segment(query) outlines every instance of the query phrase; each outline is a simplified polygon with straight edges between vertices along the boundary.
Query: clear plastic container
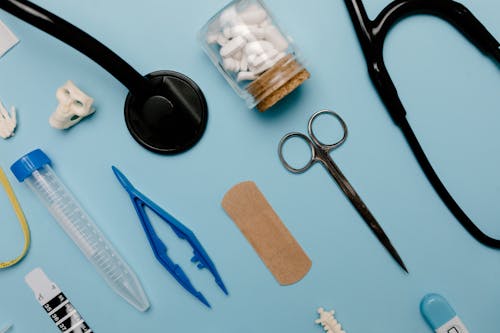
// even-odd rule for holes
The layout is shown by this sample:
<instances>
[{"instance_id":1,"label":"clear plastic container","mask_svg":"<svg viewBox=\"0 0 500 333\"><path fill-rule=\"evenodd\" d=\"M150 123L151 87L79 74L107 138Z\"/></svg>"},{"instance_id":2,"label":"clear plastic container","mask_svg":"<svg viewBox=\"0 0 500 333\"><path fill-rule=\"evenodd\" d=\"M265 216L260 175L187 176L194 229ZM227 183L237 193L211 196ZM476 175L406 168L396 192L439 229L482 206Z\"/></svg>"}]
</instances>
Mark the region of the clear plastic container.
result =
<instances>
[{"instance_id":1,"label":"clear plastic container","mask_svg":"<svg viewBox=\"0 0 500 333\"><path fill-rule=\"evenodd\" d=\"M50 159L40 150L35 150L14 163L11 169L19 181L24 181L45 205L59 224L79 248L113 290L139 310L144 311L149 308L149 302L140 282L133 271L122 258L84 210L76 199L56 175L50 166Z\"/></svg>"},{"instance_id":2,"label":"clear plastic container","mask_svg":"<svg viewBox=\"0 0 500 333\"><path fill-rule=\"evenodd\" d=\"M239 96L244 99L249 108L257 107L260 112L268 109L294 90L311 76L304 66L295 46L291 39L283 33L276 23L270 12L260 0L234 0L210 19L200 31L199 38L203 48L214 64Z\"/></svg>"}]
</instances>

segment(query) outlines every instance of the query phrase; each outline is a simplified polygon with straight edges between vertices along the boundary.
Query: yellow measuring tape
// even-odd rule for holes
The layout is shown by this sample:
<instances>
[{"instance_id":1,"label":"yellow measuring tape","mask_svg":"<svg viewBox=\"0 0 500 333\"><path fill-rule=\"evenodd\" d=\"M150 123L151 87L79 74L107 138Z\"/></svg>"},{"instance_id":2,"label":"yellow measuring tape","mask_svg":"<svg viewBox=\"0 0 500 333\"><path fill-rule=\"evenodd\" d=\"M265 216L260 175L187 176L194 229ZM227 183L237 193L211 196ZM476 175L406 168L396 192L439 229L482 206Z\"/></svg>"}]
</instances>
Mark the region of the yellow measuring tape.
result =
<instances>
[{"instance_id":1,"label":"yellow measuring tape","mask_svg":"<svg viewBox=\"0 0 500 333\"><path fill-rule=\"evenodd\" d=\"M30 245L30 231L26 219L18 201L10 184L2 168L0 168L0 183L3 187L9 199L17 217L22 228L24 236L24 247L22 253L16 258L12 260L4 262L0 262L0 269L10 267L20 262L26 255Z\"/></svg>"}]
</instances>

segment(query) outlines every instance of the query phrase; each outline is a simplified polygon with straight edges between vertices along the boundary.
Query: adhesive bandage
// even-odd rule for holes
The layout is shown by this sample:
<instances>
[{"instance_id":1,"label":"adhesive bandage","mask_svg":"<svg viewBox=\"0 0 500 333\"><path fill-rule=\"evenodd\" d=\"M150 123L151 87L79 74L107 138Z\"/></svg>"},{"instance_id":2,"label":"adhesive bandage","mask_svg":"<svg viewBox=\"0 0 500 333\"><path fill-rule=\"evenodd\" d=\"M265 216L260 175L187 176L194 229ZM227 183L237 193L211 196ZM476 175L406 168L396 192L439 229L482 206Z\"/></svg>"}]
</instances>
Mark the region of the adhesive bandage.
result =
<instances>
[{"instance_id":1,"label":"adhesive bandage","mask_svg":"<svg viewBox=\"0 0 500 333\"><path fill-rule=\"evenodd\" d=\"M255 183L248 181L236 185L227 192L222 201L222 206L247 239L276 279L282 285L289 285L297 282L303 278L311 268L312 262L286 227L257 187Z\"/></svg>"}]
</instances>

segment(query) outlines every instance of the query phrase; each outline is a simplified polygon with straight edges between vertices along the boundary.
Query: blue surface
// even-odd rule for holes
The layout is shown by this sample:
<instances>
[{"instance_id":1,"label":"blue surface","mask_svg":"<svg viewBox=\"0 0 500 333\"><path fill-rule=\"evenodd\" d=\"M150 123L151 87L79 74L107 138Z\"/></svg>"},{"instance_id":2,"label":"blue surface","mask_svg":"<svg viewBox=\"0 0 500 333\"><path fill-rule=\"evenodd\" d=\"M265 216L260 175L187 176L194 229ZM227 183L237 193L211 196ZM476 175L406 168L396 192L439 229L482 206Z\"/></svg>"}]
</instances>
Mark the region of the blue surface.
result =
<instances>
[{"instance_id":1,"label":"blue surface","mask_svg":"<svg viewBox=\"0 0 500 333\"><path fill-rule=\"evenodd\" d=\"M438 294L427 294L422 300L420 305L420 309L422 314L430 326L435 330L439 328L451 320L456 316L456 313L451 306L444 297Z\"/></svg>"},{"instance_id":2,"label":"blue surface","mask_svg":"<svg viewBox=\"0 0 500 333\"><path fill-rule=\"evenodd\" d=\"M484 247L469 236L444 206L426 180L397 127L392 124L368 77L362 54L343 1L322 0L308 1L266 0L267 5L298 44L307 61L312 78L275 110L264 114L247 110L197 44L196 33L209 17L225 4L226 0L144 1L36 1L95 36L143 73L170 68L187 74L200 85L207 97L210 113L208 127L202 141L187 153L171 157L155 155L141 148L127 132L122 111L127 90L93 62L60 42L1 11L0 18L21 38L21 43L0 60L0 99L7 105L18 106L20 123L15 138L0 142L0 164L5 170L23 154L40 146L52 159L53 167L138 274L153 305L148 313L139 313L110 290L29 190L8 173L30 224L33 238L30 254L20 265L0 272L0 324L14 322L14 333L56 330L23 281L23 276L38 265L62 288L96 332L194 331L217 332L322 332L314 323L316 307L335 308L337 317L349 333L382 332L430 332L419 312L419 300L431 290L448 296L473 332L497 333L500 302L500 252ZM409 113L409 119L438 173L461 205L485 231L500 238L500 153L500 82L499 67L474 48L453 28L434 17L422 16L404 20L389 34L385 52L387 64ZM127 196L116 181L109 166L114 164L125 170L139 188L196 233L214 261L231 294L225 297L205 272L199 272L193 264L188 273L196 287L211 301L211 311L185 292L154 258ZM308 117L321 108L334 108L345 120L351 132L347 142L331 155L381 223L411 272L406 276L385 251L323 168L316 166L303 175L291 175L280 164L276 151L280 137L290 130L305 131ZM254 180L313 261L311 272L298 284L281 288L219 204L224 194L232 185L244 180ZM97 113L67 132L52 129L47 121L57 104L54 91L70 79L96 100ZM6 260L21 251L22 235L3 191L0 195L0 254ZM462 0L495 36L500 39L500 2L496 0ZM178 262L190 259L190 251L160 223L156 225ZM387 4L388 0L366 0L367 10L372 17Z\"/></svg>"}]
</instances>

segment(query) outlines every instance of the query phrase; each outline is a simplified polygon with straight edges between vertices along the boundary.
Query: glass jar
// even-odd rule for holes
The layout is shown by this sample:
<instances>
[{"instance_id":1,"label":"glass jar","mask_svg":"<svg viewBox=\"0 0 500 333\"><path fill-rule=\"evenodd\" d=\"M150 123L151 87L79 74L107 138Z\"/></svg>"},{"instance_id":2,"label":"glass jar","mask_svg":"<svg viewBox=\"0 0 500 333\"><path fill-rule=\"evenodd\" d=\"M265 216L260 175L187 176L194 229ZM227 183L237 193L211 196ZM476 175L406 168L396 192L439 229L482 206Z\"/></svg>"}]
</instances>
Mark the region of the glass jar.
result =
<instances>
[{"instance_id":1,"label":"glass jar","mask_svg":"<svg viewBox=\"0 0 500 333\"><path fill-rule=\"evenodd\" d=\"M215 15L204 25L199 34L199 38L204 50L217 68L240 97L244 99L249 108L256 108L262 112L267 110L294 90L311 76L304 66L295 46L291 39L283 33L269 11L260 0L233 0Z\"/></svg>"}]
</instances>

